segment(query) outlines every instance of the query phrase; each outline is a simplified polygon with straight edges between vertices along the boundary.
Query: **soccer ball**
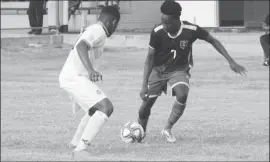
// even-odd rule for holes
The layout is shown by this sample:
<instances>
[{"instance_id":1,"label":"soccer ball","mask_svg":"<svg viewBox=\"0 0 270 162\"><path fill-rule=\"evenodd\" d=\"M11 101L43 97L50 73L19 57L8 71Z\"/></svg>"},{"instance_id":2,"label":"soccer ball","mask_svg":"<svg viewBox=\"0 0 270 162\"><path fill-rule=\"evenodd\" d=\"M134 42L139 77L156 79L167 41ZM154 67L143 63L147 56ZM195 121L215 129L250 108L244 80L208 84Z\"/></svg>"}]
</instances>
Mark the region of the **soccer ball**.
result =
<instances>
[{"instance_id":1,"label":"soccer ball","mask_svg":"<svg viewBox=\"0 0 270 162\"><path fill-rule=\"evenodd\" d=\"M128 143L139 142L143 139L144 135L144 131L141 125L135 122L129 122L125 124L123 129L121 129L121 138L124 142Z\"/></svg>"}]
</instances>

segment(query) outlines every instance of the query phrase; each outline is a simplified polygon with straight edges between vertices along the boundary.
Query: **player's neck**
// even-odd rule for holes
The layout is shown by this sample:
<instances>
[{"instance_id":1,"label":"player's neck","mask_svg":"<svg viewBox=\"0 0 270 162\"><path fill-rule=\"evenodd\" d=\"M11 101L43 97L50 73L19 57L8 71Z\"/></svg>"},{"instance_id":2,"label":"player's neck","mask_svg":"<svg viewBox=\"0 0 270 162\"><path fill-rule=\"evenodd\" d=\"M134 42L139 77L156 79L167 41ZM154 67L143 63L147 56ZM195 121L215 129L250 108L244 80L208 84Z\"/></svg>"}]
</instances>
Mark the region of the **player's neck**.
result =
<instances>
[{"instance_id":1,"label":"player's neck","mask_svg":"<svg viewBox=\"0 0 270 162\"><path fill-rule=\"evenodd\" d=\"M110 35L107 28L103 22L99 21L97 23L101 25L103 28L107 36L109 36Z\"/></svg>"},{"instance_id":2,"label":"player's neck","mask_svg":"<svg viewBox=\"0 0 270 162\"><path fill-rule=\"evenodd\" d=\"M177 35L181 27L181 22L178 26L177 30L175 32L171 33L169 34L174 37L175 36Z\"/></svg>"}]
</instances>

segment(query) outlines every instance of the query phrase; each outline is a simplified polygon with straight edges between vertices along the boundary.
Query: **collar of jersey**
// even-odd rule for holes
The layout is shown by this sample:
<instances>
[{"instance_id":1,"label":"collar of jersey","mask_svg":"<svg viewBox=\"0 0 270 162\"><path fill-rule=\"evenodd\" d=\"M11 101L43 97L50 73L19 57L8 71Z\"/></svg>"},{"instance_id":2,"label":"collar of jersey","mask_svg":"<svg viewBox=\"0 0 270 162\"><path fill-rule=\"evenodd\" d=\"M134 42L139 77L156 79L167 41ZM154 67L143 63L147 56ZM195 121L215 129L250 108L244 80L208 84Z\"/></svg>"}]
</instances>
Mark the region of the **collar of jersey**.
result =
<instances>
[{"instance_id":1,"label":"collar of jersey","mask_svg":"<svg viewBox=\"0 0 270 162\"><path fill-rule=\"evenodd\" d=\"M183 23L184 22L180 21L180 25L181 23L180 28L176 36L171 36L170 33L167 33L170 38L174 39L178 37L182 32L183 28Z\"/></svg>"},{"instance_id":2,"label":"collar of jersey","mask_svg":"<svg viewBox=\"0 0 270 162\"><path fill-rule=\"evenodd\" d=\"M102 22L98 21L97 23L101 25L103 28L107 36L109 36L110 35L106 27Z\"/></svg>"}]
</instances>

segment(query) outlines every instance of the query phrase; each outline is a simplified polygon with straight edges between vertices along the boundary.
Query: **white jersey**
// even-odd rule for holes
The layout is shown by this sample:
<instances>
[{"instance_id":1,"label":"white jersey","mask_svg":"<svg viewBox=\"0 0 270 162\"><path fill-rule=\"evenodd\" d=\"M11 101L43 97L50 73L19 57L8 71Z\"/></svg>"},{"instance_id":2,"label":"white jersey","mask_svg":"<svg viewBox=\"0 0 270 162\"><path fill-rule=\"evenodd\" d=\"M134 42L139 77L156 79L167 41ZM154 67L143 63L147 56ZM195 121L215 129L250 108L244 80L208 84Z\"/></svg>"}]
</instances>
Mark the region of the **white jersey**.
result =
<instances>
[{"instance_id":1,"label":"white jersey","mask_svg":"<svg viewBox=\"0 0 270 162\"><path fill-rule=\"evenodd\" d=\"M81 40L83 40L88 44L90 48L88 52L89 57L90 61L93 66L93 67L96 71L98 67L98 60L101 56L103 52L106 36L107 38L106 32L107 32L105 27L104 27L102 23L98 23L90 26L85 29L83 33L79 35L78 39L76 41L73 49L71 50L67 59L60 74L60 78L64 79L65 78L69 79L75 76L82 75L88 76L88 73L79 56L76 46Z\"/></svg>"}]
</instances>

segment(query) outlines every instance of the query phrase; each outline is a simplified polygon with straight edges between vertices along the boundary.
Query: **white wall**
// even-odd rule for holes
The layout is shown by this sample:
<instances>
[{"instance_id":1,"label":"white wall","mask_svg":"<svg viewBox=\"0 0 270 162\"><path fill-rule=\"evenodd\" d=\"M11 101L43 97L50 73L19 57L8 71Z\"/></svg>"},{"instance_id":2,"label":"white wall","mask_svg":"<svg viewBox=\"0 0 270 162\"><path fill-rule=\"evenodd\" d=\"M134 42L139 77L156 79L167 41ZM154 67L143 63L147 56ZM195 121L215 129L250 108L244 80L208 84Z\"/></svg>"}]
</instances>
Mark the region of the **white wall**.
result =
<instances>
[{"instance_id":1,"label":"white wall","mask_svg":"<svg viewBox=\"0 0 270 162\"><path fill-rule=\"evenodd\" d=\"M181 20L186 20L192 23L196 23L196 24L201 26L202 27L218 27L217 16L217 5L218 1L177 1L182 7L182 13Z\"/></svg>"},{"instance_id":2,"label":"white wall","mask_svg":"<svg viewBox=\"0 0 270 162\"><path fill-rule=\"evenodd\" d=\"M9 29L14 28L12 29L19 28L30 28L29 22L28 15L1 15L1 29ZM43 20L43 27L48 27L48 16L46 15L44 15Z\"/></svg>"}]
</instances>

